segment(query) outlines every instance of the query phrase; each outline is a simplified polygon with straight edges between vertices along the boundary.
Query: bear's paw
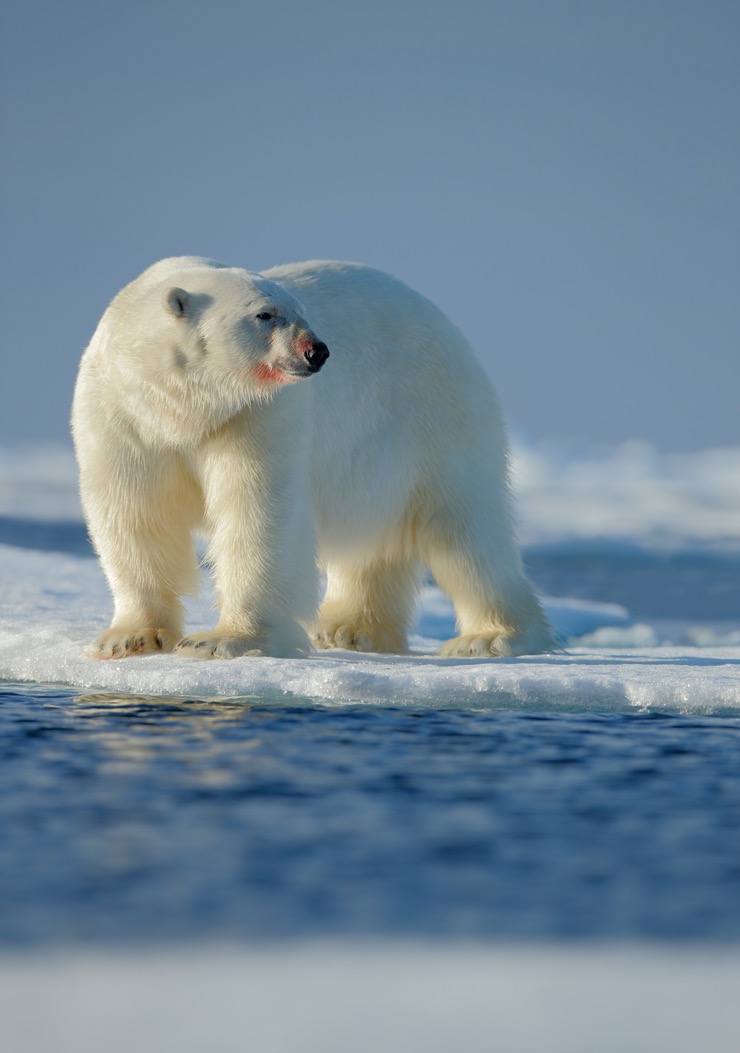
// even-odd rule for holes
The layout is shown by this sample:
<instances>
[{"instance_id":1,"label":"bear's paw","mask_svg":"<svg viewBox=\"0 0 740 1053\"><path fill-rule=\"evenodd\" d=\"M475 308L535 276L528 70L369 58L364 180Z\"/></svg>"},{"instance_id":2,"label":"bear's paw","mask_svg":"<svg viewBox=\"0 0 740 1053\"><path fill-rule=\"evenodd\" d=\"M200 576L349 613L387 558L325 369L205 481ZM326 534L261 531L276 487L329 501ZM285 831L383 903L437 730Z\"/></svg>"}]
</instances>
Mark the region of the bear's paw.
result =
<instances>
[{"instance_id":1,"label":"bear's paw","mask_svg":"<svg viewBox=\"0 0 740 1053\"><path fill-rule=\"evenodd\" d=\"M176 643L176 638L167 629L146 627L141 629L123 631L112 628L103 633L96 642L94 650L94 656L101 659L118 659L135 655L167 652L172 651Z\"/></svg>"},{"instance_id":2,"label":"bear's paw","mask_svg":"<svg viewBox=\"0 0 740 1053\"><path fill-rule=\"evenodd\" d=\"M261 656L265 653L259 641L253 637L244 635L213 632L191 634L177 643L175 651L178 656L191 657L203 659L227 659L245 656L254 657Z\"/></svg>"},{"instance_id":3,"label":"bear's paw","mask_svg":"<svg viewBox=\"0 0 740 1053\"><path fill-rule=\"evenodd\" d=\"M315 629L314 641L317 648L326 649L334 648L369 653L405 654L409 651L405 633L388 627L384 627L376 624L321 621Z\"/></svg>"},{"instance_id":4,"label":"bear's paw","mask_svg":"<svg viewBox=\"0 0 740 1053\"><path fill-rule=\"evenodd\" d=\"M441 657L472 657L477 658L510 657L519 653L511 637L504 632L462 635L449 640L439 648L438 653Z\"/></svg>"}]
</instances>

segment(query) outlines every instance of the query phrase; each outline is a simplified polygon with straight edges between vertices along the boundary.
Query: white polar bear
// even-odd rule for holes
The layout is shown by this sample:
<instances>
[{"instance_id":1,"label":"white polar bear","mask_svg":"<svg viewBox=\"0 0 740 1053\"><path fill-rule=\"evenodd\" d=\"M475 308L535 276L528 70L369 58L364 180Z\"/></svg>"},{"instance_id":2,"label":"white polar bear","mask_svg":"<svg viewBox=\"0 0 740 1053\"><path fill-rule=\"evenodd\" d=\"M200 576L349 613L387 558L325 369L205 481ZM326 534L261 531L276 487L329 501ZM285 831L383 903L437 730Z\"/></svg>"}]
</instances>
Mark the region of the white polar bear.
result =
<instances>
[{"instance_id":1,"label":"white polar bear","mask_svg":"<svg viewBox=\"0 0 740 1053\"><path fill-rule=\"evenodd\" d=\"M174 649L181 655L224 658L247 654L293 657L310 650L309 631L318 646L404 653L421 571L426 566L454 601L460 634L440 649L447 656L500 656L542 652L554 645L540 605L526 579L513 535L505 432L495 394L465 339L437 308L394 278L362 265L316 261L278 267L259 275L193 256L161 260L120 292L108 307L81 361L72 416L85 516L116 603L113 623L96 643L99 658ZM214 631L184 636L181 597L196 589L198 574L193 535L201 531L210 537L208 556L220 596L220 618ZM327 573L326 596L318 612L318 558Z\"/></svg>"}]
</instances>

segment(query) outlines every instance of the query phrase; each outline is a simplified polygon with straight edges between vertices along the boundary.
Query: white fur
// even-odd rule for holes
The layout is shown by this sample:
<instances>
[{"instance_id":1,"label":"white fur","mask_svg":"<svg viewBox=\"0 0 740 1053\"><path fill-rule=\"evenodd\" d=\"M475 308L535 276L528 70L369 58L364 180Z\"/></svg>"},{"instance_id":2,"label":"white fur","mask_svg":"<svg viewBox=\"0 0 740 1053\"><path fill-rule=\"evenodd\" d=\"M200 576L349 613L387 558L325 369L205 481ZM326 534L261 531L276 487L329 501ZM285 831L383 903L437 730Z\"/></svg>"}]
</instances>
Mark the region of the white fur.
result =
<instances>
[{"instance_id":1,"label":"white fur","mask_svg":"<svg viewBox=\"0 0 740 1053\"><path fill-rule=\"evenodd\" d=\"M504 655L541 652L553 646L547 624L523 571L512 531L505 432L495 395L463 336L433 305L387 274L354 264L317 262L279 267L258 275L191 256L158 262L113 299L82 359L73 406L73 430L81 474L81 493L89 528L116 602L113 624L96 645L101 658L170 648L204 657L248 654L297 655L309 648L308 629L319 646L403 652L421 568L427 566L455 604L461 635L441 648L445 655ZM183 639L182 596L197 586L193 533L205 532L220 598L220 619L215 630ZM325 341L332 355L320 373L303 380L304 351ZM317 553L328 574L326 597L318 613Z\"/></svg>"}]
</instances>

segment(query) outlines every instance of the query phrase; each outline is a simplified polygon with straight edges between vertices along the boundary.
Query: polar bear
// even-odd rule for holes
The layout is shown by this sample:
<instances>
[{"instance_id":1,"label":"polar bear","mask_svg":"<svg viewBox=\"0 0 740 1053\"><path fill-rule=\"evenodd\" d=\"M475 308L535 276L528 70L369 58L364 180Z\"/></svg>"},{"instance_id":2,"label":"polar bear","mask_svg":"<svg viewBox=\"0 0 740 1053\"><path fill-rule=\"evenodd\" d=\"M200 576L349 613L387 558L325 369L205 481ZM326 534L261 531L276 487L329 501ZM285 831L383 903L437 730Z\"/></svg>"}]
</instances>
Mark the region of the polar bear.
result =
<instances>
[{"instance_id":1,"label":"polar bear","mask_svg":"<svg viewBox=\"0 0 740 1053\"><path fill-rule=\"evenodd\" d=\"M174 649L179 655L215 658L246 655L299 656L312 646L404 654L421 573L427 567L454 602L460 635L440 648L444 656L506 656L547 651L554 645L543 611L524 573L514 536L508 478L508 446L497 398L465 338L435 306L392 276L359 264L312 261L254 273L199 257L176 257L156 263L120 292L109 306L81 360L72 413L82 501L89 530L114 598L113 625L98 638L94 654L104 659ZM199 577L193 535L209 536L208 555L220 599L218 625L211 631L184 635L182 597L194 591ZM326 571L326 594L319 608L319 566Z\"/></svg>"}]
</instances>

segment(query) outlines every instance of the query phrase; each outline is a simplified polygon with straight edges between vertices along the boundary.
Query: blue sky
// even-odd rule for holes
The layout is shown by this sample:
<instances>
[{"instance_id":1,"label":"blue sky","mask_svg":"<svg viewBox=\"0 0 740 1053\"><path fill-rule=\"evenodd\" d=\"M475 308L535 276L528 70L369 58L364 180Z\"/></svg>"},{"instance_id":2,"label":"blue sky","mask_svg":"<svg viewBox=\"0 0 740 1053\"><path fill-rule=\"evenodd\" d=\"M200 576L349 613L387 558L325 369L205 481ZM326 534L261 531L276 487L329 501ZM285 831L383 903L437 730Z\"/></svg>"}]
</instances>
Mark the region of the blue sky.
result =
<instances>
[{"instance_id":1,"label":"blue sky","mask_svg":"<svg viewBox=\"0 0 740 1053\"><path fill-rule=\"evenodd\" d=\"M642 437L669 451L739 443L740 329L740 6L733 0L633 0L569 2L284 0L126 1L6 0L1 18L2 336L3 384L0 395L0 442L64 438L78 358L108 300L143 268L162 256L194 252L253 269L309 257L356 259L391 271L439 304L469 337L497 385L511 429L521 437L598 444Z\"/></svg>"}]
</instances>

